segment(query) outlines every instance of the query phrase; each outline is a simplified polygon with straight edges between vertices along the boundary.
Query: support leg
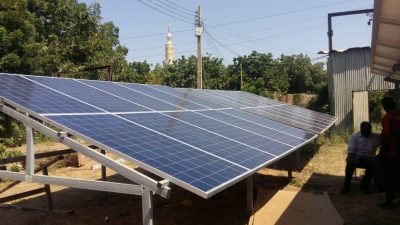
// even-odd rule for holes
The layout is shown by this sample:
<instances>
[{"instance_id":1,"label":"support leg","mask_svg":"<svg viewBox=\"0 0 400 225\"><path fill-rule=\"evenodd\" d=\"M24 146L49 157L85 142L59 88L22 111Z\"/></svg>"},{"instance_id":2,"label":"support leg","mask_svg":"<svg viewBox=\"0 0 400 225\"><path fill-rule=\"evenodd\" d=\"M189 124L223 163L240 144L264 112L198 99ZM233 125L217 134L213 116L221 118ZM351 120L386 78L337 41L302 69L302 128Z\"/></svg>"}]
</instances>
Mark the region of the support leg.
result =
<instances>
[{"instance_id":1,"label":"support leg","mask_svg":"<svg viewBox=\"0 0 400 225\"><path fill-rule=\"evenodd\" d=\"M26 174L29 175L33 175L34 173L34 145L33 134L33 130L31 127L27 126L26 127L26 143L27 147L26 154Z\"/></svg>"},{"instance_id":2,"label":"support leg","mask_svg":"<svg viewBox=\"0 0 400 225\"><path fill-rule=\"evenodd\" d=\"M293 167L293 158L292 154L293 153L289 154L288 165L288 175L289 179L292 179L293 177L292 173Z\"/></svg>"},{"instance_id":3,"label":"support leg","mask_svg":"<svg viewBox=\"0 0 400 225\"><path fill-rule=\"evenodd\" d=\"M143 225L153 225L153 192L146 188L142 187L142 207L143 221Z\"/></svg>"},{"instance_id":4,"label":"support leg","mask_svg":"<svg viewBox=\"0 0 400 225\"><path fill-rule=\"evenodd\" d=\"M250 215L253 211L253 207L254 203L253 198L253 177L251 176L249 177L248 177L246 181L247 193L247 210Z\"/></svg>"},{"instance_id":5,"label":"support leg","mask_svg":"<svg viewBox=\"0 0 400 225\"><path fill-rule=\"evenodd\" d=\"M300 170L301 166L301 151L299 150L298 149L295 153L295 164L294 169L296 170Z\"/></svg>"},{"instance_id":6,"label":"support leg","mask_svg":"<svg viewBox=\"0 0 400 225\"><path fill-rule=\"evenodd\" d=\"M106 181L107 178L105 177L107 177L106 172L106 168L103 164L101 167L102 180L105 181ZM106 154L105 150L101 149L101 152L104 156Z\"/></svg>"},{"instance_id":7,"label":"support leg","mask_svg":"<svg viewBox=\"0 0 400 225\"><path fill-rule=\"evenodd\" d=\"M44 188L48 201L48 206L49 210L53 210L53 205L51 192L50 185L46 184L45 183ZM46 167L44 167L42 171L43 175L48 176L48 168Z\"/></svg>"},{"instance_id":8,"label":"support leg","mask_svg":"<svg viewBox=\"0 0 400 225\"><path fill-rule=\"evenodd\" d=\"M102 178L100 178L104 181L106 181L107 180L106 167L107 166L101 165L101 174ZM100 150L101 154L105 155L106 154L105 150L102 149ZM107 198L107 192L104 192L104 197Z\"/></svg>"}]
</instances>

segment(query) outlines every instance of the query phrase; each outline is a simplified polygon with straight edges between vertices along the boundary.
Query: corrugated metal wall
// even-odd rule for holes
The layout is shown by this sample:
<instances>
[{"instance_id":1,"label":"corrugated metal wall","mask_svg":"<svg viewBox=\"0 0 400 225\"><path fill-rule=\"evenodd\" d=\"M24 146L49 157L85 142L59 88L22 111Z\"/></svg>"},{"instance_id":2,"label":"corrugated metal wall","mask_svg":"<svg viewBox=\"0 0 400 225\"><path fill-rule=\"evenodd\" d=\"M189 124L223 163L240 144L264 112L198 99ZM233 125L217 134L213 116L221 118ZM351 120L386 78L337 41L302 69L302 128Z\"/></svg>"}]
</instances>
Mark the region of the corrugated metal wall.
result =
<instances>
[{"instance_id":1,"label":"corrugated metal wall","mask_svg":"<svg viewBox=\"0 0 400 225\"><path fill-rule=\"evenodd\" d=\"M352 106L353 108L352 95L352 91L360 91L383 90L394 89L394 83L384 81L384 76L375 75L370 72L370 48L366 47L367 48L352 48L342 52L331 52L328 61L327 69L328 71L328 80L331 114L337 118L336 125L336 129L347 129L352 128L353 123Z\"/></svg>"}]
</instances>

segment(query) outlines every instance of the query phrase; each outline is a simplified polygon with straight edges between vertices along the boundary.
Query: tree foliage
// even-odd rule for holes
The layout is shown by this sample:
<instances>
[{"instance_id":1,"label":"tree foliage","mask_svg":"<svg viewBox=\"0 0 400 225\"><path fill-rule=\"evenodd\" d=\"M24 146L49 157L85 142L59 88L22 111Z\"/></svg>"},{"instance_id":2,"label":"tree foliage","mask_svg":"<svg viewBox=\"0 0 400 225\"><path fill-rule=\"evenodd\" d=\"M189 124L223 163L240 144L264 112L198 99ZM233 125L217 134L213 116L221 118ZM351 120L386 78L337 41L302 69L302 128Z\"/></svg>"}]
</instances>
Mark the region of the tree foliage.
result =
<instances>
[{"instance_id":1,"label":"tree foliage","mask_svg":"<svg viewBox=\"0 0 400 225\"><path fill-rule=\"evenodd\" d=\"M322 63L312 64L310 58L302 54L297 55L285 56L283 54L280 59L280 60L286 69L288 76L290 85L289 90L290 93L318 93L323 86L327 84L327 76Z\"/></svg>"},{"instance_id":2,"label":"tree foliage","mask_svg":"<svg viewBox=\"0 0 400 225\"><path fill-rule=\"evenodd\" d=\"M89 6L83 3L79 3L75 0L5 0L0 3L0 54L0 71L4 72L43 75L51 76L60 75L84 78L99 77L104 71L87 73L81 71L85 68L108 65L112 66L114 73L123 76L129 73L128 64L125 59L128 49L118 43L118 28L114 26L112 22L103 23L100 14L100 6L97 2Z\"/></svg>"}]
</instances>

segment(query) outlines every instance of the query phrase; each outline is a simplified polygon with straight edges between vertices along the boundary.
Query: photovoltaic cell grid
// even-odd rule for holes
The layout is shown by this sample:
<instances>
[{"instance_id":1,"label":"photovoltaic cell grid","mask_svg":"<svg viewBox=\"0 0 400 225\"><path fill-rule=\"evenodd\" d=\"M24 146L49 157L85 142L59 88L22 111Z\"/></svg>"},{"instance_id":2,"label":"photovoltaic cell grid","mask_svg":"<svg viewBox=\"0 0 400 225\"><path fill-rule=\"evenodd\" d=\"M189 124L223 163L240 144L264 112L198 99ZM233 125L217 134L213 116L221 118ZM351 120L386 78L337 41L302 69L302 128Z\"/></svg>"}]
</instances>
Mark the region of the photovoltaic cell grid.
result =
<instances>
[{"instance_id":1,"label":"photovoltaic cell grid","mask_svg":"<svg viewBox=\"0 0 400 225\"><path fill-rule=\"evenodd\" d=\"M320 134L335 123L335 118L329 115L305 109L304 108L284 103L245 92L239 91L206 90L178 88L177 90L183 93L191 94L223 104L227 106L239 109L267 118L283 123Z\"/></svg>"},{"instance_id":2,"label":"photovoltaic cell grid","mask_svg":"<svg viewBox=\"0 0 400 225\"><path fill-rule=\"evenodd\" d=\"M98 146L115 153L139 165L145 169L169 180L203 197L208 197L291 152L315 137L312 133L237 109L191 94L167 87L137 84L112 83L108 82L0 74L0 95L5 101L32 111L49 120L51 124L85 139Z\"/></svg>"},{"instance_id":3,"label":"photovoltaic cell grid","mask_svg":"<svg viewBox=\"0 0 400 225\"><path fill-rule=\"evenodd\" d=\"M84 104L74 99L68 98L59 93L57 93L41 85L36 84L22 77L16 76L4 75L0 75L0 96L9 100L19 105L38 113L89 113L100 112L101 110L95 108Z\"/></svg>"}]
</instances>

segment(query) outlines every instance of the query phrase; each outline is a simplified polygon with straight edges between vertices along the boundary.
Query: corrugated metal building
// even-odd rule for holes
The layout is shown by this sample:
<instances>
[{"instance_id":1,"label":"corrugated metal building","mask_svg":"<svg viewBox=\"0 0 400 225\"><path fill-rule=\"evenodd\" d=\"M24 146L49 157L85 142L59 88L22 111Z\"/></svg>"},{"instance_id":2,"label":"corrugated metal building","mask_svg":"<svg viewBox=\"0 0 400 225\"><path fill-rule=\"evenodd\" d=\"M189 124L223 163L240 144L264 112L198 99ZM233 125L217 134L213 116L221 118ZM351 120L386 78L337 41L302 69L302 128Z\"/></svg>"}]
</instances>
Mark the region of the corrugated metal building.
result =
<instances>
[{"instance_id":1,"label":"corrugated metal building","mask_svg":"<svg viewBox=\"0 0 400 225\"><path fill-rule=\"evenodd\" d=\"M332 51L329 57L327 67L330 104L331 111L330 113L337 118L336 124L336 128L341 130L348 129L353 127L353 92L358 91L386 90L390 89L394 89L394 84L389 82L384 81L384 77L370 73L370 47L364 47L362 48L353 48L342 51ZM358 105L362 105L363 103L358 103ZM364 104L369 104L366 101Z\"/></svg>"}]
</instances>

